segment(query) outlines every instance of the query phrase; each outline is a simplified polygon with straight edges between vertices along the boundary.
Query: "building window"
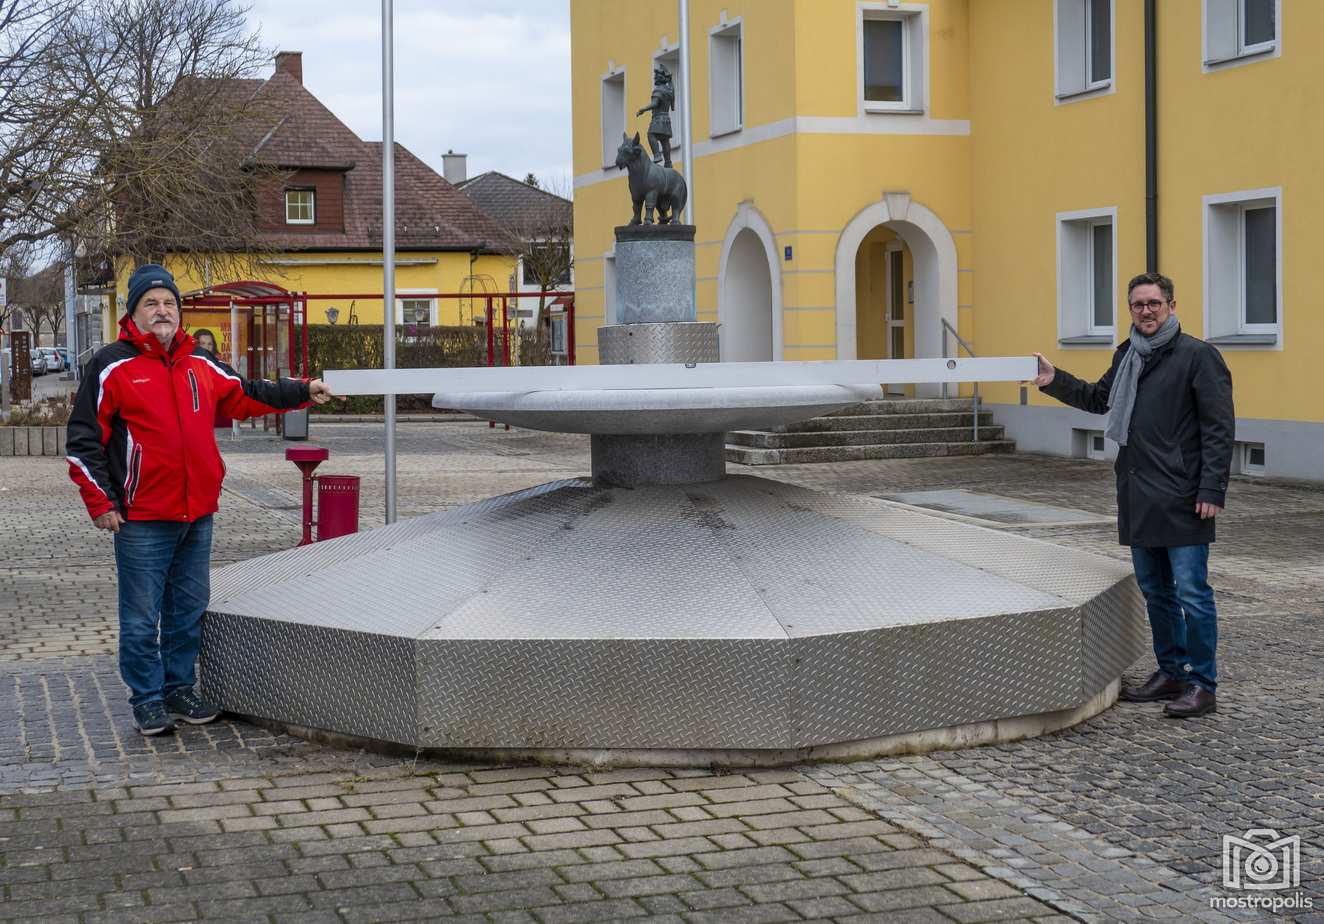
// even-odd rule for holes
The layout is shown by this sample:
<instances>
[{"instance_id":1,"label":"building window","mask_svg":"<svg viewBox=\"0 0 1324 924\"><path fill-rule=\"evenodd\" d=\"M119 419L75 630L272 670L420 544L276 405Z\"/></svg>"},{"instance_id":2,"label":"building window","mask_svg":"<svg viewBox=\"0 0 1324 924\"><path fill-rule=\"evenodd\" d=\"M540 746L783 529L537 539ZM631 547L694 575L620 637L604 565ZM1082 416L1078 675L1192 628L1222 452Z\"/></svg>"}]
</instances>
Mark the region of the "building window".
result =
<instances>
[{"instance_id":1,"label":"building window","mask_svg":"<svg viewBox=\"0 0 1324 924\"><path fill-rule=\"evenodd\" d=\"M1204 0L1205 66L1210 67L1276 52L1279 44L1280 0Z\"/></svg>"},{"instance_id":2,"label":"building window","mask_svg":"<svg viewBox=\"0 0 1324 924\"><path fill-rule=\"evenodd\" d=\"M917 112L923 110L924 40L924 23L922 10L897 9L891 5L861 5L860 13L858 50L860 57L860 94L862 110L866 112Z\"/></svg>"},{"instance_id":3,"label":"building window","mask_svg":"<svg viewBox=\"0 0 1324 924\"><path fill-rule=\"evenodd\" d=\"M1206 329L1208 339L1230 344L1273 345L1278 343L1281 327L1281 293L1280 194L1278 190L1261 190L1248 193L1206 197Z\"/></svg>"},{"instance_id":4,"label":"building window","mask_svg":"<svg viewBox=\"0 0 1324 924\"><path fill-rule=\"evenodd\" d=\"M529 255L520 259L519 266L522 287L539 287L539 269L555 275L549 282L549 286L568 286L572 284L570 245L565 242L534 242L529 245Z\"/></svg>"},{"instance_id":5,"label":"building window","mask_svg":"<svg viewBox=\"0 0 1324 924\"><path fill-rule=\"evenodd\" d=\"M555 314L550 317L550 348L552 353L559 356L564 356L567 352L566 325L566 316L562 314Z\"/></svg>"},{"instance_id":6,"label":"building window","mask_svg":"<svg viewBox=\"0 0 1324 924\"><path fill-rule=\"evenodd\" d=\"M1237 441L1234 447L1234 469L1238 474L1251 475L1265 475L1267 470L1267 457L1265 444Z\"/></svg>"},{"instance_id":7,"label":"building window","mask_svg":"<svg viewBox=\"0 0 1324 924\"><path fill-rule=\"evenodd\" d=\"M1110 89L1113 75L1113 0L1055 0L1057 82L1056 95L1059 100Z\"/></svg>"},{"instance_id":8,"label":"building window","mask_svg":"<svg viewBox=\"0 0 1324 924\"><path fill-rule=\"evenodd\" d=\"M434 309L435 301L430 298L405 297L398 300L400 322L406 325L429 326L434 325Z\"/></svg>"},{"instance_id":9,"label":"building window","mask_svg":"<svg viewBox=\"0 0 1324 924\"><path fill-rule=\"evenodd\" d=\"M740 130L743 126L743 63L742 26L739 20L718 27L710 32L709 52L710 60L710 135L716 136Z\"/></svg>"},{"instance_id":10,"label":"building window","mask_svg":"<svg viewBox=\"0 0 1324 924\"><path fill-rule=\"evenodd\" d=\"M670 114L672 135L671 142L672 157L677 160L681 158L679 153L682 149L684 126L684 107L687 97L682 79L679 49L672 49L654 56L655 64L666 68L671 75L675 92L674 107Z\"/></svg>"},{"instance_id":11,"label":"building window","mask_svg":"<svg viewBox=\"0 0 1324 924\"><path fill-rule=\"evenodd\" d=\"M1059 340L1065 343L1111 345L1116 329L1115 228L1115 209L1065 213L1058 216Z\"/></svg>"},{"instance_id":12,"label":"building window","mask_svg":"<svg viewBox=\"0 0 1324 924\"><path fill-rule=\"evenodd\" d=\"M315 220L315 191L311 189L290 189L285 191L285 219L287 224L313 224Z\"/></svg>"},{"instance_id":13,"label":"building window","mask_svg":"<svg viewBox=\"0 0 1324 924\"><path fill-rule=\"evenodd\" d=\"M626 126L625 77L624 69L607 75L602 79L601 106L602 150L604 168L613 168Z\"/></svg>"}]
</instances>

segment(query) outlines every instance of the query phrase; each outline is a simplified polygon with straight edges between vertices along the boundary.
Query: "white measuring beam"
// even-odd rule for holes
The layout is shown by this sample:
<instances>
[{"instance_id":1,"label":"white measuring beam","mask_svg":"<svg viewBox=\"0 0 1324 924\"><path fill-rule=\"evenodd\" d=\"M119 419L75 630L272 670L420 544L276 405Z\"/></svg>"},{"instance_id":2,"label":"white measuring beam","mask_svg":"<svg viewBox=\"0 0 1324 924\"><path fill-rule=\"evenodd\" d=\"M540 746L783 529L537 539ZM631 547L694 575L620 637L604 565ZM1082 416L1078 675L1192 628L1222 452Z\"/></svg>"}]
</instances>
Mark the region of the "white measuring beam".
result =
<instances>
[{"instance_id":1,"label":"white measuring beam","mask_svg":"<svg viewBox=\"0 0 1324 924\"><path fill-rule=\"evenodd\" d=\"M540 391L666 389L816 385L902 384L1013 381L1031 380L1037 373L1037 360L1033 356L941 359L862 360L562 366L486 367L370 370L328 370L323 378L336 395L433 394L439 392L493 392L514 393Z\"/></svg>"}]
</instances>

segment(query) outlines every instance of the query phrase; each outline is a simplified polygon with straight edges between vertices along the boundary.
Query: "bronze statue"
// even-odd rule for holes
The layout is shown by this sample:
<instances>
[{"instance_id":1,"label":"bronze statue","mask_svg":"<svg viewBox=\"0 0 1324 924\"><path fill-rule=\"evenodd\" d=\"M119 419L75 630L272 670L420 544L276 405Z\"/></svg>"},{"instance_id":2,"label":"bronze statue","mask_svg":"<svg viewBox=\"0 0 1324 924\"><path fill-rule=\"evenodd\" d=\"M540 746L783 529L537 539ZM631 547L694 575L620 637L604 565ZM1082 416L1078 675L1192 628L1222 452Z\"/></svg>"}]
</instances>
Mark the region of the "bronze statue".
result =
<instances>
[{"instance_id":1,"label":"bronze statue","mask_svg":"<svg viewBox=\"0 0 1324 924\"><path fill-rule=\"evenodd\" d=\"M670 112L675 108L675 91L672 76L666 68L660 64L655 67L653 91L650 104L640 109L636 116L652 111L647 137L653 161L659 162L666 168L672 168L671 153L672 126Z\"/></svg>"},{"instance_id":2,"label":"bronze statue","mask_svg":"<svg viewBox=\"0 0 1324 924\"><path fill-rule=\"evenodd\" d=\"M658 224L677 223L687 200L687 188L685 180L676 170L656 164L646 155L637 132L633 138L623 134L623 141L618 150L615 166L628 171L628 183L633 205L633 215L629 225L641 224L641 208L646 207L642 223L653 224L655 208Z\"/></svg>"}]
</instances>

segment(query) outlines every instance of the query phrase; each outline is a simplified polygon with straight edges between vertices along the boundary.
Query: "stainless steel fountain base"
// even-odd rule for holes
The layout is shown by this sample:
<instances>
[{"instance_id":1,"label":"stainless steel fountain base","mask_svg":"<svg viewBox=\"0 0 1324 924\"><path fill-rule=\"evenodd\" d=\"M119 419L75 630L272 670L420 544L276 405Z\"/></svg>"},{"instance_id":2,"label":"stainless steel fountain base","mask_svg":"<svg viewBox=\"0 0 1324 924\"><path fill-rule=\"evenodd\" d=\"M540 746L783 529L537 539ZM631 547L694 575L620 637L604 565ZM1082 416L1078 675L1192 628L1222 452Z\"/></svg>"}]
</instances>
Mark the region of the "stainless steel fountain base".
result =
<instances>
[{"instance_id":1,"label":"stainless steel fountain base","mask_svg":"<svg viewBox=\"0 0 1324 924\"><path fill-rule=\"evenodd\" d=\"M294 726L419 748L694 753L783 752L1102 706L1120 673L1148 649L1148 633L1141 596L1124 564L864 497L832 495L743 475L708 484L615 488L581 480L559 482L367 532L230 565L215 572L202 656L204 690L231 711Z\"/></svg>"}]
</instances>

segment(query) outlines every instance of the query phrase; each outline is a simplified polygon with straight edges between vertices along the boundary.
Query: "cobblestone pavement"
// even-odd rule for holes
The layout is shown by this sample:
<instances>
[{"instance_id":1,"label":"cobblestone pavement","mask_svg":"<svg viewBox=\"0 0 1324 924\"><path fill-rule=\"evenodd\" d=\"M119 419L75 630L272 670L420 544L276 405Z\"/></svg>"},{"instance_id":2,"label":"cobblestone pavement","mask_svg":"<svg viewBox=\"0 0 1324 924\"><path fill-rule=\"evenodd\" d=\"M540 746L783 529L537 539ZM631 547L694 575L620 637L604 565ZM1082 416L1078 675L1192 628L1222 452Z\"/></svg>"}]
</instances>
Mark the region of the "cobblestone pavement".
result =
<instances>
[{"instance_id":1,"label":"cobblestone pavement","mask_svg":"<svg viewBox=\"0 0 1324 924\"><path fill-rule=\"evenodd\" d=\"M1320 622L1324 607L1324 489L1239 481L1234 486L1211 564L1222 615L1220 712L1201 721L1164 722L1155 707L1120 705L1071 730L1012 744L909 757L717 776L649 770L596 773L580 768L477 768L328 748L232 720L146 741L133 731L116 672L112 550L108 537L90 529L58 459L0 459L0 920L82 921L565 921L652 918L678 921L1231 920L1208 905L1220 888L1221 837L1261 826L1302 837L1302 887L1317 909L1282 919L1324 922L1324 752ZM586 471L586 440L455 423L402 425L398 442L400 515L409 517ZM1100 464L1023 456L761 467L753 473L825 490L873 494L952 486L1111 515L1111 472ZM221 439L230 473L216 530L216 563L239 560L293 545L298 539L298 479L278 440L247 430L237 442ZM315 422L312 433L333 451L323 470L363 475L362 526L382 523L381 426ZM1021 527L1025 535L1123 558L1111 526Z\"/></svg>"}]
</instances>

